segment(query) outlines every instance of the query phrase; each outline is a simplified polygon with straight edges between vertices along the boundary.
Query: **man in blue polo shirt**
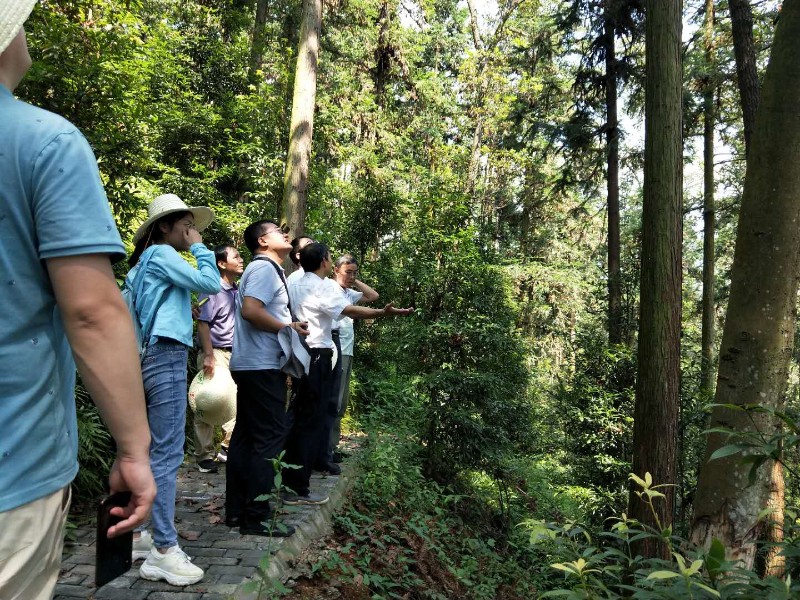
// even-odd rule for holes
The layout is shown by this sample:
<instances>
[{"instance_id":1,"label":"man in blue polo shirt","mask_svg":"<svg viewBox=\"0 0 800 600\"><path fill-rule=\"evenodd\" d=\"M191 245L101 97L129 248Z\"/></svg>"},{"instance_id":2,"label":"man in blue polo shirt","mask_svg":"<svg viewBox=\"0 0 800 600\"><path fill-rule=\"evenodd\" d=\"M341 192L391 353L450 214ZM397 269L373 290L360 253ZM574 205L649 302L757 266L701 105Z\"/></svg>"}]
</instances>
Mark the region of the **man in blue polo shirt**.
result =
<instances>
[{"instance_id":1,"label":"man in blue polo shirt","mask_svg":"<svg viewBox=\"0 0 800 600\"><path fill-rule=\"evenodd\" d=\"M286 410L286 377L280 370L279 358L281 350L276 333L289 324L300 335L308 335L307 324L292 321L282 263L291 249L288 237L274 221L262 220L249 225L244 231L244 242L254 256L240 280L230 370L237 387L237 418L228 454L226 474L226 525L239 528L241 534L287 536L295 532L291 524L278 529L268 527L273 514L269 502L264 497L272 492L274 479L272 460L278 457L283 449L289 427Z\"/></svg>"},{"instance_id":2,"label":"man in blue polo shirt","mask_svg":"<svg viewBox=\"0 0 800 600\"><path fill-rule=\"evenodd\" d=\"M76 418L74 398L75 364L117 443L117 457L109 478L111 491L132 491L131 504L113 511L126 519L108 531L111 536L130 530L144 520L156 492L149 464L149 435L136 342L131 319L115 281L110 262L125 257L125 251L112 218L92 151L80 132L65 119L15 99L12 94L31 64L22 24L34 6L35 0L0 0L0 241L0 301L5 315L0 321L0 535L0 597L4 600L50 599L58 575L70 485L78 469Z\"/></svg>"}]
</instances>

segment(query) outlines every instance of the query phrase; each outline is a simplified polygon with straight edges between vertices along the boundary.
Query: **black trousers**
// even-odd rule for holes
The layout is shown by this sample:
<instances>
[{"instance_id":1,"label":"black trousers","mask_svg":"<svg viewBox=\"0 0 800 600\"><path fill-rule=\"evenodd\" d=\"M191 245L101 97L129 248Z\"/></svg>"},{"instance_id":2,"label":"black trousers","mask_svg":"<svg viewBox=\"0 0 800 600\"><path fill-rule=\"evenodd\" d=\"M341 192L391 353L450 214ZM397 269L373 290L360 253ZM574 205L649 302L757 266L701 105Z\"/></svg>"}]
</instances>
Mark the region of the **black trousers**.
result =
<instances>
[{"instance_id":1,"label":"black trousers","mask_svg":"<svg viewBox=\"0 0 800 600\"><path fill-rule=\"evenodd\" d=\"M289 422L285 404L286 394L286 376L276 369L255 371L231 371L232 376L237 385L237 419L231 439L226 466L226 518L240 517L247 525L256 525L268 519L271 514L269 501L255 499L272 492L275 476L272 461L283 450L289 429Z\"/></svg>"},{"instance_id":2,"label":"black trousers","mask_svg":"<svg viewBox=\"0 0 800 600\"><path fill-rule=\"evenodd\" d=\"M310 490L311 471L319 454L320 442L324 427L324 419L327 408L336 393L332 385L333 373L331 362L333 351L329 349L312 348L310 369L307 377L293 381L293 398L290 411L290 432L286 442L285 463L299 465L301 469L287 469L283 475L283 482L298 495L307 495Z\"/></svg>"},{"instance_id":3,"label":"black trousers","mask_svg":"<svg viewBox=\"0 0 800 600\"><path fill-rule=\"evenodd\" d=\"M317 455L314 461L314 466L320 470L324 470L333 459L333 447L330 442L331 432L338 416L338 394L342 373L342 358L339 334L338 330L333 330L332 338L336 347L338 359L332 371L331 387L334 392L328 399L329 403L324 407L323 426L322 436L320 440Z\"/></svg>"}]
</instances>

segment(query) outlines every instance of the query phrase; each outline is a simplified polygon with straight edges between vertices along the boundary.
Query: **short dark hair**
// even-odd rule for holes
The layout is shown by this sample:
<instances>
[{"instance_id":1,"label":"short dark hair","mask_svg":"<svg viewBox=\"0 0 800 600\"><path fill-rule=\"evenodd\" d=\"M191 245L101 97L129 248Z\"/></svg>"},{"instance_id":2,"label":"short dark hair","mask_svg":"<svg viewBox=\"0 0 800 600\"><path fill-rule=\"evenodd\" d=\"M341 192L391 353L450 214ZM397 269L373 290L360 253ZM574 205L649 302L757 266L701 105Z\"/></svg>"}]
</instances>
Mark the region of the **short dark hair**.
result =
<instances>
[{"instance_id":1,"label":"short dark hair","mask_svg":"<svg viewBox=\"0 0 800 600\"><path fill-rule=\"evenodd\" d=\"M244 241L246 246L253 255L259 247L258 239L264 234L264 229L269 225L278 225L275 221L267 219L262 219L251 224L244 230Z\"/></svg>"},{"instance_id":2,"label":"short dark hair","mask_svg":"<svg viewBox=\"0 0 800 600\"><path fill-rule=\"evenodd\" d=\"M304 247L300 252L300 264L305 272L313 272L319 269L324 259L330 256L329 249L325 244L314 242Z\"/></svg>"},{"instance_id":3,"label":"short dark hair","mask_svg":"<svg viewBox=\"0 0 800 600\"><path fill-rule=\"evenodd\" d=\"M291 242L292 249L291 250L290 257L292 261L295 265L300 265L300 261L298 255L300 251L300 242L304 239L309 239L313 244L314 240L310 236L302 235L294 238Z\"/></svg>"},{"instance_id":4,"label":"short dark hair","mask_svg":"<svg viewBox=\"0 0 800 600\"><path fill-rule=\"evenodd\" d=\"M213 249L215 256L215 262L221 274L222 270L219 266L219 262L227 262L228 258L228 250L232 248L234 249L236 248L233 242L228 242L218 245Z\"/></svg>"}]
</instances>

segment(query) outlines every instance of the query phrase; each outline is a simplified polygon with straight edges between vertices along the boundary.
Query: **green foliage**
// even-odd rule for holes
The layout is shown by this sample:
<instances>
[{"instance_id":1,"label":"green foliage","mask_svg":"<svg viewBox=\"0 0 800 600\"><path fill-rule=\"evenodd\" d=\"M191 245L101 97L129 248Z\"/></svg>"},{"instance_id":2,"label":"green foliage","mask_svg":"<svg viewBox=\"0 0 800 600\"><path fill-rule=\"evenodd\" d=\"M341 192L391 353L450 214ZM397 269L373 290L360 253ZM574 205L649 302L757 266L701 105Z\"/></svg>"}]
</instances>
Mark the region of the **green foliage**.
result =
<instances>
[{"instance_id":1,"label":"green foliage","mask_svg":"<svg viewBox=\"0 0 800 600\"><path fill-rule=\"evenodd\" d=\"M102 422L98 411L92 402L84 388L79 384L76 390L77 424L78 432L78 460L80 468L73 485L73 493L77 501L86 501L95 499L102 495L107 486L107 476L114 459L111 436Z\"/></svg>"},{"instance_id":2,"label":"green foliage","mask_svg":"<svg viewBox=\"0 0 800 600\"><path fill-rule=\"evenodd\" d=\"M288 593L289 589L279 580L267 576L272 560L274 539L270 534L263 556L259 561L256 576L242 586L242 592L253 595L257 600L280 597ZM281 452L277 457L271 460L274 476L272 493L257 496L255 500L260 501L270 501L275 504L279 503L280 494L288 489L283 484L282 474L285 469L298 469L302 467L282 462L285 452ZM274 510L269 522L262 523L271 532L280 531L286 533L286 526L278 520L278 511ZM299 510L296 506L284 506L284 512L291 512Z\"/></svg>"},{"instance_id":3,"label":"green foliage","mask_svg":"<svg viewBox=\"0 0 800 600\"><path fill-rule=\"evenodd\" d=\"M450 481L461 471L474 469L490 471L497 468L505 457L528 444L530 417L525 366L526 347L516 326L517 310L512 295L511 281L500 266L492 266L475 242L476 232L470 228L444 233L451 227L464 220L467 208L458 192L445 188L416 198L416 212L408 216L402 233L383 250L378 261L369 267L368 275L380 280L381 296L402 306L415 306L415 314L409 319L395 319L358 334L360 344L359 358L368 372L360 389L361 409L366 413L375 410L396 414L400 406L405 412L401 419L424 446L425 472L442 481Z\"/></svg>"},{"instance_id":4,"label":"green foliage","mask_svg":"<svg viewBox=\"0 0 800 600\"><path fill-rule=\"evenodd\" d=\"M553 569L564 574L564 578L541 596L575 599L602 598L680 599L691 598L743 598L754 599L793 598L800 592L800 587L789 577L784 581L775 577L760 578L754 572L743 569L726 558L726 548L716 538L707 550L693 547L688 541L673 535L670 527L661 531L644 526L623 514L611 520L613 524L609 530L596 533L585 527L572 523L559 525L537 521L528 521L522 524L530 531L530 543L547 553ZM648 538L655 538L670 548L670 559L644 558L636 551L636 543ZM652 507L663 496L646 473L644 479L630 475L639 488L638 495ZM786 556L795 556L795 528L792 527L784 547Z\"/></svg>"},{"instance_id":5,"label":"green foliage","mask_svg":"<svg viewBox=\"0 0 800 600\"><path fill-rule=\"evenodd\" d=\"M460 517L460 507L465 498L422 477L419 452L413 442L371 432L369 440L359 457L359 476L354 489L351 506L343 513L335 517L335 539L328 551L313 568L313 573L336 579L343 587L341 592L362 595L366 589L373 598L436 598L513 599L529 597L535 588L521 562L528 553L522 538L499 542L477 527L471 526Z\"/></svg>"},{"instance_id":6,"label":"green foliage","mask_svg":"<svg viewBox=\"0 0 800 600\"><path fill-rule=\"evenodd\" d=\"M635 357L629 348L621 346L605 350L595 339L583 344L583 351L578 355L574 377L560 382L556 389L550 418L562 427L564 438L561 442L573 466L573 483L596 490L605 501L595 507L590 517L601 523L608 514L623 507L627 501L627 478L632 450L632 435L635 374Z\"/></svg>"}]
</instances>

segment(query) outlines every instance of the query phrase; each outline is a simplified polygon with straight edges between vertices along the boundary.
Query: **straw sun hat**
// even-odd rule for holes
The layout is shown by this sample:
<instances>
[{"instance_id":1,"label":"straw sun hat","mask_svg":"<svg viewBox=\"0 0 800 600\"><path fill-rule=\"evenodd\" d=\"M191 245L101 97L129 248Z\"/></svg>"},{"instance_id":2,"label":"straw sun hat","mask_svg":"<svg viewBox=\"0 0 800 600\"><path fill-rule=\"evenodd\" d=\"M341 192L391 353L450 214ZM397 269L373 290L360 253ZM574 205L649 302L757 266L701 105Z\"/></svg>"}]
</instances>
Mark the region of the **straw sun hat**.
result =
<instances>
[{"instance_id":1,"label":"straw sun hat","mask_svg":"<svg viewBox=\"0 0 800 600\"><path fill-rule=\"evenodd\" d=\"M0 53L2 53L16 36L24 23L30 14L37 0L0 0Z\"/></svg>"},{"instance_id":2,"label":"straw sun hat","mask_svg":"<svg viewBox=\"0 0 800 600\"><path fill-rule=\"evenodd\" d=\"M172 213L189 211L194 215L196 231L202 231L214 220L214 213L209 207L197 207L187 206L176 194L165 194L155 198L148 206L148 218L137 230L133 238L134 245L145 235L149 227L160 218ZM1 3L5 0L0 0Z\"/></svg>"}]
</instances>

